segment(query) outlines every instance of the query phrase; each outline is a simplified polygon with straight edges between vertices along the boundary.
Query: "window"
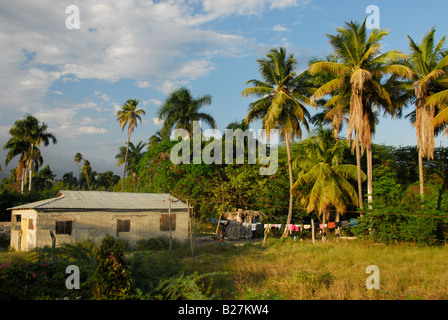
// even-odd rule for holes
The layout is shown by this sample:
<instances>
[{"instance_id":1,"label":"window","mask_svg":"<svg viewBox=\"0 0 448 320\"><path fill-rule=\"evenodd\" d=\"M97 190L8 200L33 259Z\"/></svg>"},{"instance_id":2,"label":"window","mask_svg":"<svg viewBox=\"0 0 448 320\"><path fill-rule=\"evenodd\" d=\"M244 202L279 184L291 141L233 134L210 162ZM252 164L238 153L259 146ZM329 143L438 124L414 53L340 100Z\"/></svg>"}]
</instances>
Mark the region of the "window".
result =
<instances>
[{"instance_id":1,"label":"window","mask_svg":"<svg viewBox=\"0 0 448 320\"><path fill-rule=\"evenodd\" d=\"M72 231L72 221L56 221L56 234L62 234L71 235Z\"/></svg>"},{"instance_id":2,"label":"window","mask_svg":"<svg viewBox=\"0 0 448 320\"><path fill-rule=\"evenodd\" d=\"M125 219L127 220L121 219L117 219L117 236L118 236L120 232L130 232L130 219Z\"/></svg>"},{"instance_id":3,"label":"window","mask_svg":"<svg viewBox=\"0 0 448 320\"><path fill-rule=\"evenodd\" d=\"M170 229L170 215L171 217L171 230L174 231L176 227L176 214L162 214L160 220L160 231L169 231Z\"/></svg>"},{"instance_id":4,"label":"window","mask_svg":"<svg viewBox=\"0 0 448 320\"><path fill-rule=\"evenodd\" d=\"M34 228L34 226L33 219L28 219L28 228L29 230L33 230Z\"/></svg>"}]
</instances>

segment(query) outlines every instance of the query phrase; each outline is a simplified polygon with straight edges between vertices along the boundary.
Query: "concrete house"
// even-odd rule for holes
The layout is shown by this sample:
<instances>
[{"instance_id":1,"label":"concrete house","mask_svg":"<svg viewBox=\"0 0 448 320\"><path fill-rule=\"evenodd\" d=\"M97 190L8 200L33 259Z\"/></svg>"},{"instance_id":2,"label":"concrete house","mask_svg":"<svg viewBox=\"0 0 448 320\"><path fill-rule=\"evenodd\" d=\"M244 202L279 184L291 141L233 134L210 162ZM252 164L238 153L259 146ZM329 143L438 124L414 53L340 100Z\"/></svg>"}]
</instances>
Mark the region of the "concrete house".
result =
<instances>
[{"instance_id":1,"label":"concrete house","mask_svg":"<svg viewBox=\"0 0 448 320\"><path fill-rule=\"evenodd\" d=\"M94 191L60 191L57 197L11 208L11 238L10 245L17 250L27 251L37 247L52 246L54 240L56 246L67 243L72 243L89 240L99 243L107 234L122 240L133 246L140 240L156 237L169 237L171 233L173 239L184 241L188 240L188 230L189 212L186 204L166 194L130 193Z\"/></svg>"}]
</instances>

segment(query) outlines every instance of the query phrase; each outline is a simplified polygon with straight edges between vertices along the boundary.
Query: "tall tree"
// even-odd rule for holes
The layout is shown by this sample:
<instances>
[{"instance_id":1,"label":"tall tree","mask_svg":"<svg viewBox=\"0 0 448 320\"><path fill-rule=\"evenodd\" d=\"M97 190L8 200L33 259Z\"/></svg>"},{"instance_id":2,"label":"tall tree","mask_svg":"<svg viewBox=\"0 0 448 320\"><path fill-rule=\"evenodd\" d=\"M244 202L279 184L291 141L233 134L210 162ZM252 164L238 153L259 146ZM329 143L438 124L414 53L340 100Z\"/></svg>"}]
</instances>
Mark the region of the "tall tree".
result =
<instances>
[{"instance_id":1,"label":"tall tree","mask_svg":"<svg viewBox=\"0 0 448 320\"><path fill-rule=\"evenodd\" d=\"M137 126L139 121L142 122L141 115L145 115L145 110L141 109L137 109L139 101L138 99L130 99L123 105L121 110L117 112L117 120L122 129L122 133L128 124L128 130L126 151L124 165L123 173L122 190L123 193L124 189L125 179L126 177L127 159L129 147L130 137L133 131Z\"/></svg>"},{"instance_id":2,"label":"tall tree","mask_svg":"<svg viewBox=\"0 0 448 320\"><path fill-rule=\"evenodd\" d=\"M193 98L189 89L185 88L180 88L173 91L168 97L157 113L158 118L163 121L163 125L161 133L171 132L172 129L184 129L188 131L191 137L193 130L193 121L203 121L213 129L217 128L215 119L209 114L205 112L201 112L201 110L204 106L211 105L212 98L209 94L198 98Z\"/></svg>"},{"instance_id":3,"label":"tall tree","mask_svg":"<svg viewBox=\"0 0 448 320\"><path fill-rule=\"evenodd\" d=\"M23 119L16 121L9 131L11 137L5 145L4 148L10 150L5 160L8 162L17 155L21 154L21 158L19 162L20 172L23 180L27 169L29 173L29 178L28 189L31 190L32 186L32 179L33 169L37 169L43 162L39 147L43 144L44 146L48 146L50 142L57 143L56 137L51 133L47 131L48 127L45 123L41 123L38 119L31 115L28 115Z\"/></svg>"},{"instance_id":4,"label":"tall tree","mask_svg":"<svg viewBox=\"0 0 448 320\"><path fill-rule=\"evenodd\" d=\"M313 63L310 67L310 71L314 74L324 71L332 75L332 79L318 89L313 95L313 99L318 99L335 92L339 92L349 85L351 90L347 138L350 143L354 132L352 147L356 152L358 172L358 193L360 209L362 206L361 160L361 156L366 149L368 153L367 160L371 159L372 130L371 125L371 110L366 110L369 106L363 103L363 95L369 86L376 94L391 105L389 94L382 84L383 75L396 74L402 77L410 77L412 73L405 65L391 63L406 56L395 49L385 53L381 53L381 40L389 33L383 29L375 29L367 36L366 20L361 24L354 22L346 22L345 28L337 28L338 35L327 35L330 43L334 50L337 61L320 61ZM371 190L372 176L371 166L368 164L368 185Z\"/></svg>"},{"instance_id":5,"label":"tall tree","mask_svg":"<svg viewBox=\"0 0 448 320\"><path fill-rule=\"evenodd\" d=\"M253 85L242 92L244 97L254 96L260 98L249 104L248 114L245 121L249 123L257 119L262 122L262 127L266 130L268 139L270 139L270 130L274 129L279 130L281 136L286 142L289 174L290 186L291 192L293 185L293 179L290 144L295 137L302 138L302 125L309 131L308 120L309 114L304 104L313 105L309 98L305 96L301 85L303 78L297 75L295 71L297 62L293 54L287 55L286 51L283 47L279 49L271 49L265 58L257 60L260 72L263 80L259 80L253 79L246 82L246 85ZM290 197L287 221L287 225L291 223L293 202L293 194L290 192Z\"/></svg>"},{"instance_id":6,"label":"tall tree","mask_svg":"<svg viewBox=\"0 0 448 320\"><path fill-rule=\"evenodd\" d=\"M323 129L320 127L316 134L300 143L298 151L294 156L293 166L298 172L298 176L296 181L293 186L292 191L298 198L300 205L304 207L308 213L315 211L322 219L322 223L325 224L329 221L330 211L333 207L336 211L338 216L345 213L351 205L358 206L358 198L355 190L351 184L347 179L351 179L356 180L358 175L356 166L348 164L343 164L343 158L344 152L348 147L347 142L343 140L337 140L330 129ZM365 180L365 176L362 172L361 178Z\"/></svg>"},{"instance_id":7,"label":"tall tree","mask_svg":"<svg viewBox=\"0 0 448 320\"><path fill-rule=\"evenodd\" d=\"M91 186L89 181L92 175L92 170L91 165L89 161L85 159L83 165L81 169L83 173L85 176L87 185L89 190L92 191Z\"/></svg>"},{"instance_id":8,"label":"tall tree","mask_svg":"<svg viewBox=\"0 0 448 320\"><path fill-rule=\"evenodd\" d=\"M143 149L148 144L141 141L136 145L129 141L129 148L127 160L127 171L131 174L133 178L134 192L136 191L137 179L137 167L144 154ZM119 152L115 157L118 161L116 166L120 166L124 163L126 156L126 147L120 147Z\"/></svg>"},{"instance_id":9,"label":"tall tree","mask_svg":"<svg viewBox=\"0 0 448 320\"><path fill-rule=\"evenodd\" d=\"M414 81L413 87L415 98L415 120L414 125L416 129L419 164L420 194L423 200L424 192L423 158L430 160L434 159L435 139L434 120L438 110L442 110L446 105L446 100L443 92L448 86L447 72L448 70L448 57L447 52L442 48L446 39L445 35L436 45L435 38L435 28L431 28L429 32L423 37L421 43L417 43L408 35L410 47L410 52L407 63L414 73L413 81ZM438 120L442 119L439 116Z\"/></svg>"},{"instance_id":10,"label":"tall tree","mask_svg":"<svg viewBox=\"0 0 448 320\"><path fill-rule=\"evenodd\" d=\"M82 154L78 152L78 153L75 154L74 160L78 165L79 172L78 179L79 188L80 188L81 178L81 163L84 159Z\"/></svg>"}]
</instances>

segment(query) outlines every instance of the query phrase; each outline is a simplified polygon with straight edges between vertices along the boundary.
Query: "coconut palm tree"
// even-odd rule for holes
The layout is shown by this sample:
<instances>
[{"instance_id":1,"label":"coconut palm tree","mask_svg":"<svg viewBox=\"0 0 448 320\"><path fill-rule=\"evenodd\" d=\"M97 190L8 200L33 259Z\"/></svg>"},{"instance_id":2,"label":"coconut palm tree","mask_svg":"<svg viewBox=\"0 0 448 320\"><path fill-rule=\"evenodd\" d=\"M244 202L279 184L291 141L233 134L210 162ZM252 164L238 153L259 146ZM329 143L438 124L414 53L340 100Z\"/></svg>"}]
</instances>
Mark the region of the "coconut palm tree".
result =
<instances>
[{"instance_id":1,"label":"coconut palm tree","mask_svg":"<svg viewBox=\"0 0 448 320\"><path fill-rule=\"evenodd\" d=\"M419 165L420 194L423 200L424 194L423 158L430 160L434 159L435 139L435 134L434 125L437 127L443 124L443 116L446 111L444 111L448 99L448 92L445 91L448 86L448 80L447 76L448 66L448 52L442 48L446 39L445 35L436 45L435 38L435 28L431 28L429 32L423 37L421 43L417 43L408 35L410 47L410 53L405 64L411 68L414 74L413 81L413 89L415 97L415 117L413 123L416 129ZM436 115L439 110L444 112L435 119Z\"/></svg>"},{"instance_id":2,"label":"coconut palm tree","mask_svg":"<svg viewBox=\"0 0 448 320\"><path fill-rule=\"evenodd\" d=\"M128 173L132 174L134 187L134 192L136 191L137 177L136 179L137 171L137 166L144 155L143 148L148 145L141 140L136 146L131 142L129 142L129 148L127 160L127 167ZM120 166L124 163L126 156L126 147L122 146L119 150L119 153L115 157L118 161L116 166Z\"/></svg>"},{"instance_id":3,"label":"coconut palm tree","mask_svg":"<svg viewBox=\"0 0 448 320\"><path fill-rule=\"evenodd\" d=\"M81 163L84 159L82 154L78 152L78 153L75 154L74 160L76 164L78 164L79 173L78 176L78 186L80 189L81 175Z\"/></svg>"},{"instance_id":4,"label":"coconut palm tree","mask_svg":"<svg viewBox=\"0 0 448 320\"><path fill-rule=\"evenodd\" d=\"M92 174L92 170L91 165L89 161L85 159L83 165L81 169L83 174L84 174L86 178L86 182L89 189L91 192L91 189L90 182L89 182L91 174Z\"/></svg>"},{"instance_id":5,"label":"coconut palm tree","mask_svg":"<svg viewBox=\"0 0 448 320\"><path fill-rule=\"evenodd\" d=\"M290 143L297 137L302 138L302 126L309 130L308 120L310 117L305 105L314 105L306 95L303 85L305 76L297 76L295 70L297 62L293 54L287 55L285 48L271 49L265 58L257 60L263 81L254 79L246 82L246 86L251 84L251 87L245 89L242 93L244 97L254 96L260 98L249 104L248 114L246 118L246 124L258 119L262 122L262 127L266 130L268 141L270 138L270 130L274 129L279 131L282 138L286 141L290 186L291 192L293 185L293 176L292 172ZM287 225L291 223L292 216L293 194L290 193L290 197L287 221Z\"/></svg>"},{"instance_id":6,"label":"coconut palm tree","mask_svg":"<svg viewBox=\"0 0 448 320\"><path fill-rule=\"evenodd\" d=\"M293 167L298 173L297 179L292 188L292 192L297 198L300 205L305 208L308 213L315 211L321 217L323 225L328 222L330 209L334 208L338 216L345 213L348 207L353 205L357 206L359 201L355 190L351 184L347 179L351 179L356 180L358 175L356 166L348 164L343 164L343 158L344 152L348 147L346 140L339 140L334 137L331 129L323 129L320 127L316 134L301 143L293 160ZM361 172L361 178L365 181L366 175ZM336 217L336 221L340 220Z\"/></svg>"},{"instance_id":7,"label":"coconut palm tree","mask_svg":"<svg viewBox=\"0 0 448 320\"><path fill-rule=\"evenodd\" d=\"M22 187L24 183L26 172L28 169L29 175L28 191L30 191L32 187L32 179L33 169L37 169L43 162L39 147L43 144L44 146L48 146L51 141L55 144L57 141L56 137L51 133L47 131L48 127L45 123L41 123L38 119L31 115L27 115L24 119L17 120L9 131L11 137L4 146L4 149L10 149L6 158L6 163L8 163L16 156L20 154L21 158L19 162L20 170L16 171L22 176Z\"/></svg>"},{"instance_id":8,"label":"coconut palm tree","mask_svg":"<svg viewBox=\"0 0 448 320\"><path fill-rule=\"evenodd\" d=\"M139 101L138 99L130 99L123 105L121 110L117 112L117 120L123 132L127 124L128 126L128 130L126 151L124 164L123 175L122 188L122 192L124 191L124 187L126 175L127 159L128 152L129 148L129 143L131 134L137 126L139 121L142 122L141 115L145 115L145 110L141 109L137 109Z\"/></svg>"},{"instance_id":9,"label":"coconut palm tree","mask_svg":"<svg viewBox=\"0 0 448 320\"><path fill-rule=\"evenodd\" d=\"M193 98L189 89L183 87L173 91L168 97L157 113L158 118L163 121L163 125L161 133L171 132L172 128L179 129L184 129L188 131L191 137L193 130L193 121L203 121L213 129L217 129L216 121L210 114L200 111L204 106L211 105L212 98L209 94L198 98Z\"/></svg>"},{"instance_id":10,"label":"coconut palm tree","mask_svg":"<svg viewBox=\"0 0 448 320\"><path fill-rule=\"evenodd\" d=\"M317 74L323 71L332 75L332 79L319 88L314 94L312 99L319 99L327 95L340 92L345 88L350 87L350 102L347 139L350 143L354 132L354 137L351 149L356 151L358 172L358 193L360 209L362 208L361 157L365 150L371 153L372 132L370 125L371 118L369 114L373 112L366 110L366 106L363 102L363 96L367 87L375 90L375 94L392 107L389 94L381 82L385 75L395 74L403 77L411 77L412 71L407 67L401 64L394 64L393 61L406 56L397 50L381 53L381 40L389 33L383 29L375 29L367 36L366 20L361 24L354 22L346 22L345 28L337 28L338 35L327 35L334 50L336 61L319 61L312 64L309 71L313 74ZM368 176L368 183L371 187L372 173L369 169ZM371 154L367 158L371 160Z\"/></svg>"}]
</instances>

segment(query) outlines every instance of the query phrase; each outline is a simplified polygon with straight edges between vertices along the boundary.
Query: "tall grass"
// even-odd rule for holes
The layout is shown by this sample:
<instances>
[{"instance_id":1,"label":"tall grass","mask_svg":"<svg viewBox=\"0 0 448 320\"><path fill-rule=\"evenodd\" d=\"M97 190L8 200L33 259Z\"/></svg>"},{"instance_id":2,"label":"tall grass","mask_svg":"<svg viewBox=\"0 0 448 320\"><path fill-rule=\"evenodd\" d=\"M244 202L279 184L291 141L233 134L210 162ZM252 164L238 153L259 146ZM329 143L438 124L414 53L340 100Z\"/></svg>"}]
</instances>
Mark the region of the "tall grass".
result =
<instances>
[{"instance_id":1,"label":"tall grass","mask_svg":"<svg viewBox=\"0 0 448 320\"><path fill-rule=\"evenodd\" d=\"M364 300L368 299L383 300L399 299L422 300L448 299L448 275L446 271L448 263L448 248L407 244L381 245L366 241L333 241L313 243L305 241L295 241L289 239L269 239L264 247L261 242L252 242L238 247L227 240L222 248L218 242L197 246L193 264L189 245L177 245L170 256L166 248L157 244L154 250L154 243L144 243L138 250L126 252L131 269L133 299L168 299L182 295L182 299L193 297L200 297L204 299L237 299L246 300L255 299L310 300L314 299L337 300ZM82 275L83 299L89 299L87 278L93 266L92 253L94 249L90 244L58 248L55 256L57 265L65 266L73 263L79 265ZM48 260L53 259L50 251L42 249L31 253L16 252L0 254L0 264L11 263L32 263L38 260ZM366 268L371 265L379 266L380 273L380 289L366 289ZM62 286L66 275L62 266L58 272Z\"/></svg>"},{"instance_id":2,"label":"tall grass","mask_svg":"<svg viewBox=\"0 0 448 320\"><path fill-rule=\"evenodd\" d=\"M284 300L309 299L341 300L390 299L448 299L448 274L446 273L448 250L442 247L424 247L405 244L395 245L376 245L370 242L339 242L317 243L294 242L289 240L271 240L265 248L260 245L248 245L237 249L232 248L220 253L203 251L196 257L198 270L210 272L220 270L229 272L233 276L228 279L228 284L232 289L233 296L226 298L247 299L280 299ZM367 274L365 269L370 265L377 265L380 271L380 289L367 290L366 285Z\"/></svg>"}]
</instances>

